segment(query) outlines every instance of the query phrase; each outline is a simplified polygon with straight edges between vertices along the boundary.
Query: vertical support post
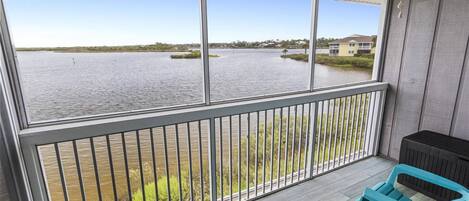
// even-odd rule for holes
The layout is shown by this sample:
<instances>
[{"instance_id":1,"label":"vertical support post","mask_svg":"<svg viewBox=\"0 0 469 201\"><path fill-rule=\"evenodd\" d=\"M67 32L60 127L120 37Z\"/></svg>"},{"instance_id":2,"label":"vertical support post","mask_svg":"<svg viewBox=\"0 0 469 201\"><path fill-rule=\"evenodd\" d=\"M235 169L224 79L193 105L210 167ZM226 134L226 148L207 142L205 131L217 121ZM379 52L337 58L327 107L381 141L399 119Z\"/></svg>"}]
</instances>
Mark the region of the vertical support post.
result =
<instances>
[{"instance_id":1,"label":"vertical support post","mask_svg":"<svg viewBox=\"0 0 469 201\"><path fill-rule=\"evenodd\" d=\"M204 75L203 77L203 81L204 103L209 106L211 101L210 96L210 76L209 65L208 38L208 34L207 7L207 0L200 0L200 11L201 35L201 44L200 49Z\"/></svg>"},{"instance_id":2,"label":"vertical support post","mask_svg":"<svg viewBox=\"0 0 469 201\"><path fill-rule=\"evenodd\" d=\"M314 170L314 153L315 147L314 149L315 137L316 129L317 125L316 121L318 116L318 102L314 102L314 109L310 110L309 117L310 118L309 123L309 127L310 129L308 134L309 136L308 147L307 159L306 164L307 162L307 166L306 170L307 178L312 178ZM310 108L312 107L310 103Z\"/></svg>"},{"instance_id":3,"label":"vertical support post","mask_svg":"<svg viewBox=\"0 0 469 201\"><path fill-rule=\"evenodd\" d=\"M375 136L373 128L375 127L374 125L374 121L376 118L376 110L377 98L378 92L371 92L369 98L369 103L370 107L368 109L368 117L366 125L365 133L364 152L366 152L366 156L369 156L371 152L370 151L370 145L372 146L374 145L370 143L374 140Z\"/></svg>"},{"instance_id":4,"label":"vertical support post","mask_svg":"<svg viewBox=\"0 0 469 201\"><path fill-rule=\"evenodd\" d=\"M21 90L19 73L17 73L17 63L15 51L10 37L10 33L4 6L4 1L0 0L0 49L2 52L0 55L0 132L0 152L1 154L0 159L3 170L6 172L5 179L8 187L10 200L33 200L37 194L33 194L33 190L30 184L36 181L29 181L30 178L36 180L37 178L31 177L27 174L31 171L26 169L26 161L24 157L21 153L24 148L22 148L18 133L20 128L27 128L28 121L26 115L26 110L22 96ZM36 199L41 199L44 197L39 197ZM37 149L35 147L30 149Z\"/></svg>"},{"instance_id":5,"label":"vertical support post","mask_svg":"<svg viewBox=\"0 0 469 201\"><path fill-rule=\"evenodd\" d=\"M376 81L380 80L380 76L382 73L382 66L384 65L384 61L381 59L385 57L384 56L385 51L382 51L382 47L385 47L385 42L386 44L384 33L386 33L386 22L388 14L388 7L390 0L386 0L382 2L381 9L380 21L379 21L377 37L376 44L376 49L373 68L372 73L372 80Z\"/></svg>"},{"instance_id":6,"label":"vertical support post","mask_svg":"<svg viewBox=\"0 0 469 201\"><path fill-rule=\"evenodd\" d=\"M316 43L317 20L318 12L319 0L312 0L312 4L311 6L312 10L311 21L311 27L309 47L309 55L308 59L310 67L311 67L310 71L309 90L312 91L314 90L314 83L315 63Z\"/></svg>"},{"instance_id":7,"label":"vertical support post","mask_svg":"<svg viewBox=\"0 0 469 201\"><path fill-rule=\"evenodd\" d=\"M216 162L216 141L215 122L215 118L210 118L209 125L209 145L208 143L209 150L208 148L209 156L209 172L210 192L210 200L212 201L216 201L217 199L217 187Z\"/></svg>"},{"instance_id":8,"label":"vertical support post","mask_svg":"<svg viewBox=\"0 0 469 201\"><path fill-rule=\"evenodd\" d=\"M27 170L33 199L39 201L44 201L51 200L47 192L48 192L47 181L43 174L43 169L37 147L32 144L25 142L23 145L23 152L25 164L28 168Z\"/></svg>"},{"instance_id":9,"label":"vertical support post","mask_svg":"<svg viewBox=\"0 0 469 201\"><path fill-rule=\"evenodd\" d=\"M377 114L376 119L376 127L373 133L375 136L375 138L373 142L373 155L378 155L380 136L381 136L382 118L383 120L384 109L386 98L387 91L386 89L382 91L380 91L379 105Z\"/></svg>"}]
</instances>

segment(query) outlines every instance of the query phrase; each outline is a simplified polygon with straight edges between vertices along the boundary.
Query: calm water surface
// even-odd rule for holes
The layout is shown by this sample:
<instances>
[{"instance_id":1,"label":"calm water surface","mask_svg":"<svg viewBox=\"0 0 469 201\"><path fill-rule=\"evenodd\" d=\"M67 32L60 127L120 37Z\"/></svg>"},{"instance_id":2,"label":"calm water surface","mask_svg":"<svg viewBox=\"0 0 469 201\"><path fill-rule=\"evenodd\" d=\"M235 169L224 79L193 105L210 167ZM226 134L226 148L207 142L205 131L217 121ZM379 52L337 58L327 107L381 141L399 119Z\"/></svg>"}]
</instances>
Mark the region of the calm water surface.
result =
<instances>
[{"instance_id":1,"label":"calm water surface","mask_svg":"<svg viewBox=\"0 0 469 201\"><path fill-rule=\"evenodd\" d=\"M201 59L171 59L170 55L176 53L66 53L44 52L18 52L18 57L26 105L30 121L38 121L125 111L198 103L202 103L203 73ZM216 101L237 98L303 90L307 90L310 68L306 62L280 58L281 50L269 49L216 49L209 52L221 56L210 60L211 98ZM321 87L366 80L370 79L372 72L360 69L343 69L316 64L315 85ZM40 152L51 200L63 200L57 161L53 146L41 146ZM97 200L96 178L91 157L91 145L89 139L77 141L77 145L86 195L89 200ZM98 137L94 139L101 190L105 200L113 200L113 194L106 138ZM71 200L81 200L72 142L59 143L66 182ZM119 200L126 200L127 192L121 135L117 134L110 137L110 144L113 154L114 167ZM138 173L138 149L135 132L126 133L127 152L132 178ZM164 175L164 150L162 129L158 128L154 130L154 139L158 174ZM175 152L176 148L175 126L170 126L167 131L170 174L175 176L176 158ZM148 129L140 131L143 164L150 164L152 160L150 134ZM179 138L183 167L188 168L188 144L187 127L181 125ZM190 137L193 165L198 163L198 127L192 123ZM205 167L208 163L207 154L208 135L207 122L202 122L201 134L202 152ZM233 146L236 154L237 146L237 122L235 117L233 121ZM223 130L223 145L228 148L228 132L226 125ZM131 180L132 191L137 191L141 185L138 179ZM153 170L145 168L146 182L150 182ZM245 115L241 132L244 140L247 132ZM302 53L304 50L289 50L289 53ZM270 126L272 113L268 112L268 123ZM195 165L193 170L197 172L200 167ZM225 160L228 149L223 150ZM255 124L256 118L250 120ZM263 112L260 116L262 124Z\"/></svg>"},{"instance_id":2,"label":"calm water surface","mask_svg":"<svg viewBox=\"0 0 469 201\"><path fill-rule=\"evenodd\" d=\"M203 75L201 59L171 59L170 55L176 53L156 52L118 53L66 53L44 52L18 52L18 57L26 105L30 121L39 121L98 114L198 103L202 103ZM210 60L211 97L213 101L253 96L307 90L310 68L306 62L280 58L281 50L275 49L214 49L209 52L221 56ZM347 69L316 65L315 80L315 85L319 87L353 82L370 79L371 75L370 71L359 69ZM302 53L304 50L289 50L289 53Z\"/></svg>"}]
</instances>

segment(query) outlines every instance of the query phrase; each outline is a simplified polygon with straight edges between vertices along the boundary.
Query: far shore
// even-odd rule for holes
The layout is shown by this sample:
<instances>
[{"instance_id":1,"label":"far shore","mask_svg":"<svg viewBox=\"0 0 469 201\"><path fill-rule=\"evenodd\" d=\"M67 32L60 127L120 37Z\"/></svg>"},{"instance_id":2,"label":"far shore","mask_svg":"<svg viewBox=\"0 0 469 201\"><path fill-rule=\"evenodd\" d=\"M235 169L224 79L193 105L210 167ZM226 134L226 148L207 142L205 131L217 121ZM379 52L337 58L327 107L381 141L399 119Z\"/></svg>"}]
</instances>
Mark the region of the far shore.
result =
<instances>
[{"instance_id":1,"label":"far shore","mask_svg":"<svg viewBox=\"0 0 469 201\"><path fill-rule=\"evenodd\" d=\"M167 48L159 48L143 46L94 46L84 47L78 47L17 47L16 51L28 52L39 51L46 51L62 53L102 53L125 52L185 52L190 53L194 51L199 51L198 48L177 47ZM281 50L285 48L264 47L262 48L254 47L230 48L220 47L210 47L210 49L270 49ZM289 48L289 50L304 50L301 48ZM322 49L316 49L319 50L324 50Z\"/></svg>"},{"instance_id":2,"label":"far shore","mask_svg":"<svg viewBox=\"0 0 469 201\"><path fill-rule=\"evenodd\" d=\"M198 59L202 57L199 49L191 49L186 45L172 45L160 43L151 45L139 45L117 46L111 46L67 47L56 47L22 48L16 48L17 51L31 52L36 51L47 51L61 53L114 53L137 52L171 52L176 53L170 55L170 59ZM374 55L372 54L357 55L348 57L344 56L330 56L321 52L316 54L315 63L321 64L333 67L348 68L353 68L372 69L374 62ZM288 50L283 49L281 48L210 48L213 49L275 49L279 50L279 54L284 53L279 57L286 59L291 59L303 62L308 62L308 54L301 53L291 54L287 54ZM210 54L209 57L212 58L220 57L220 55Z\"/></svg>"},{"instance_id":3,"label":"far shore","mask_svg":"<svg viewBox=\"0 0 469 201\"><path fill-rule=\"evenodd\" d=\"M157 42L151 44L129 45L115 45L108 46L104 45L96 46L88 46L58 47L60 46L52 47L19 47L15 49L18 51L49 51L65 53L73 53L116 52L189 52L200 49L200 43L171 43ZM253 41L242 41L222 42L208 43L210 49L302 49L307 50L309 47L309 39L288 39L284 40L274 39L269 40ZM328 42L336 40L332 38L317 38L318 43L316 47L319 49L328 49Z\"/></svg>"},{"instance_id":4,"label":"far shore","mask_svg":"<svg viewBox=\"0 0 469 201\"><path fill-rule=\"evenodd\" d=\"M135 45L113 46L88 46L66 47L33 47L35 48L25 47L27 48L22 47L16 48L16 51L48 51L64 53L95 53L118 52L190 52L190 50L187 46L183 45L174 45L159 43L148 45Z\"/></svg>"}]
</instances>

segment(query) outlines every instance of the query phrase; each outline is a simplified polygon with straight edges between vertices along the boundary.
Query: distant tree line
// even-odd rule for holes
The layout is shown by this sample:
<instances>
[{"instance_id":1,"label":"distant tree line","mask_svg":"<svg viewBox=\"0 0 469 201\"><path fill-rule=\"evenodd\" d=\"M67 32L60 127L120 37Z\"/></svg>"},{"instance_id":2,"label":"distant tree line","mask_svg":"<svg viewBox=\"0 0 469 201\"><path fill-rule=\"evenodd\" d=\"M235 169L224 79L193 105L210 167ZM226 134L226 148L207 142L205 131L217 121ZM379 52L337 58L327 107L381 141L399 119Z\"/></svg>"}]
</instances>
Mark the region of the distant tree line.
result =
<instances>
[{"instance_id":1,"label":"distant tree line","mask_svg":"<svg viewBox=\"0 0 469 201\"><path fill-rule=\"evenodd\" d=\"M143 45L134 45L112 46L85 46L63 47L33 47L35 48L25 47L15 49L18 51L44 51L67 52L189 52L194 49L200 49L200 43L174 44L164 43L156 42L158 43ZM224 43L210 43L209 48L228 48L232 49L267 48L290 49L305 49L305 55L307 49L309 49L309 39L297 39L283 40L275 39L276 40L253 41L255 42L241 41L236 41ZM317 48L328 48L328 43L337 39L333 38L326 38L322 37L317 39Z\"/></svg>"},{"instance_id":2,"label":"distant tree line","mask_svg":"<svg viewBox=\"0 0 469 201\"><path fill-rule=\"evenodd\" d=\"M135 45L113 46L86 46L64 47L50 47L28 48L17 48L16 51L43 51L66 52L185 52L190 50L186 45L159 43L144 45Z\"/></svg>"},{"instance_id":3,"label":"distant tree line","mask_svg":"<svg viewBox=\"0 0 469 201\"><path fill-rule=\"evenodd\" d=\"M322 38L317 38L316 48L317 47L319 49L325 49L329 48L329 43L339 39L335 38L330 38L320 37Z\"/></svg>"},{"instance_id":4,"label":"distant tree line","mask_svg":"<svg viewBox=\"0 0 469 201\"><path fill-rule=\"evenodd\" d=\"M255 42L241 41L236 41L228 43L210 43L209 46L211 48L269 48L292 49L308 49L310 43L309 39L299 39L283 40L275 39L277 40L254 41ZM329 47L329 43L338 39L334 38L328 38L322 37L317 39L316 47L322 49L326 49Z\"/></svg>"}]
</instances>

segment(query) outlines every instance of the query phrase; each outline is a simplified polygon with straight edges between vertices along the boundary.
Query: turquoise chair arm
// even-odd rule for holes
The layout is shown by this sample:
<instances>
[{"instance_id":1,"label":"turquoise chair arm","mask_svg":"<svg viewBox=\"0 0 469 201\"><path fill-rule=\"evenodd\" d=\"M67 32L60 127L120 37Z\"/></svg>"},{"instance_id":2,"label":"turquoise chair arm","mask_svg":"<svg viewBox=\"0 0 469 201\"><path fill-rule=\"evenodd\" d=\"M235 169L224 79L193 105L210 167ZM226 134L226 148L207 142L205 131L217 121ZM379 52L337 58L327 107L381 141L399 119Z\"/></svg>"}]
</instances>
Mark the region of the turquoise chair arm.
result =
<instances>
[{"instance_id":1,"label":"turquoise chair arm","mask_svg":"<svg viewBox=\"0 0 469 201\"><path fill-rule=\"evenodd\" d=\"M384 195L369 188L366 188L366 189L362 197L370 201L395 201L397 200L388 197Z\"/></svg>"},{"instance_id":2,"label":"turquoise chair arm","mask_svg":"<svg viewBox=\"0 0 469 201\"><path fill-rule=\"evenodd\" d=\"M403 164L399 164L394 167L386 183L390 184L394 184L396 180L398 175L405 174L425 181L445 188L453 191L457 192L463 196L461 198L454 200L456 201L469 200L469 190L463 186L457 183L445 178L427 171L423 170L407 165Z\"/></svg>"}]
</instances>

